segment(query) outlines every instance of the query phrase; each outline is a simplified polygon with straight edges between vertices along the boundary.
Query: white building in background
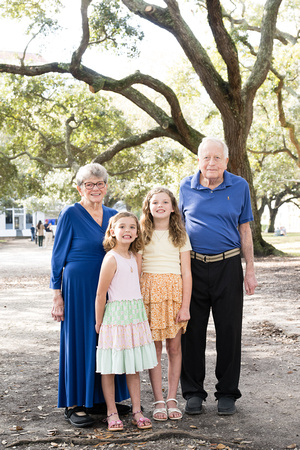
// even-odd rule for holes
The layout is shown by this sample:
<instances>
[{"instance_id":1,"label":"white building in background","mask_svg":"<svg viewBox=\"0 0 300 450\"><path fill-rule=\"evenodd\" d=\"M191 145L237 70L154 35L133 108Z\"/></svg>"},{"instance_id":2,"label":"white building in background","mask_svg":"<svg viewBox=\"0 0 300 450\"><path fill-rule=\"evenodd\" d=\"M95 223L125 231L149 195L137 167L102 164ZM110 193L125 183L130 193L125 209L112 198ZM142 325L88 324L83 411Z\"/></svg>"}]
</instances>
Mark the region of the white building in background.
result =
<instances>
[{"instance_id":1,"label":"white building in background","mask_svg":"<svg viewBox=\"0 0 300 450\"><path fill-rule=\"evenodd\" d=\"M46 218L54 225L53 229L55 231L57 219L49 216L49 214L43 212L37 211L32 214L27 212L25 208L20 207L18 208L5 208L0 214L0 237L31 237L31 230L32 224L35 228L40 219L44 225Z\"/></svg>"},{"instance_id":2,"label":"white building in background","mask_svg":"<svg viewBox=\"0 0 300 450\"><path fill-rule=\"evenodd\" d=\"M0 215L0 237L30 237L31 233L30 228L34 225L35 227L40 219L44 224L45 214L41 212L37 212L33 214L27 213L26 209L22 207L18 208L5 208L3 212Z\"/></svg>"}]
</instances>

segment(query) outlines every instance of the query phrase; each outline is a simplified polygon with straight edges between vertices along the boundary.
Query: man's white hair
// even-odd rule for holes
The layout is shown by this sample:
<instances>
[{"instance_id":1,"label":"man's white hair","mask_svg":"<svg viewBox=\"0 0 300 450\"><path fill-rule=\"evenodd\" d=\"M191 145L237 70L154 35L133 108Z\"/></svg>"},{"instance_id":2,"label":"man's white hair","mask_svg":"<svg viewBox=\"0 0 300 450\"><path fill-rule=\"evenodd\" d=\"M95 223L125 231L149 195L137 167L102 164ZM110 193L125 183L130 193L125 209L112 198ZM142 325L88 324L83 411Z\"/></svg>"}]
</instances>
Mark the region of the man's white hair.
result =
<instances>
[{"instance_id":1,"label":"man's white hair","mask_svg":"<svg viewBox=\"0 0 300 450\"><path fill-rule=\"evenodd\" d=\"M204 137L198 148L198 157L200 157L202 151L205 146L208 142L213 142L223 148L224 157L227 158L228 158L229 154L229 151L227 145L221 140L217 138L213 137Z\"/></svg>"}]
</instances>

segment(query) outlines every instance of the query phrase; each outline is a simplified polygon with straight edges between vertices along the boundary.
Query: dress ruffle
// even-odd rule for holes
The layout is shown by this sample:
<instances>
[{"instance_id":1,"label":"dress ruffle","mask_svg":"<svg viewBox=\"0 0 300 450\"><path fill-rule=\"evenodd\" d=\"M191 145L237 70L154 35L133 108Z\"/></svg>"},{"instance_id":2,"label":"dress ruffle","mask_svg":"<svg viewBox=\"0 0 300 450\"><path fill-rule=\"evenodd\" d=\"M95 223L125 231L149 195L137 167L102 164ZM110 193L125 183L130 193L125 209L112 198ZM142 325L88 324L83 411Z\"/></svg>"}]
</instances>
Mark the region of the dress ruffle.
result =
<instances>
[{"instance_id":1,"label":"dress ruffle","mask_svg":"<svg viewBox=\"0 0 300 450\"><path fill-rule=\"evenodd\" d=\"M181 328L184 334L187 326L187 322L176 323L176 317L182 304L182 280L181 275L173 274L161 274L143 273L141 279L141 290L146 312L148 318L153 340L156 341L162 341L166 339L173 339Z\"/></svg>"},{"instance_id":2,"label":"dress ruffle","mask_svg":"<svg viewBox=\"0 0 300 450\"><path fill-rule=\"evenodd\" d=\"M96 371L102 374L135 374L136 372L140 372L144 370L153 368L157 365L157 361L155 349L153 342L152 342L143 346L122 350L97 348L96 361Z\"/></svg>"},{"instance_id":3,"label":"dress ruffle","mask_svg":"<svg viewBox=\"0 0 300 450\"><path fill-rule=\"evenodd\" d=\"M96 357L96 372L103 374L131 374L155 367L157 364L156 352L151 333L143 301L140 297L140 299L110 301L106 304L103 322L100 328L98 342Z\"/></svg>"},{"instance_id":4,"label":"dress ruffle","mask_svg":"<svg viewBox=\"0 0 300 450\"><path fill-rule=\"evenodd\" d=\"M117 350L122 350L139 347L152 343L152 337L151 333L147 319L146 320L137 324L124 326L120 325L116 326L102 324L99 335L98 344L98 348L105 349L113 348Z\"/></svg>"},{"instance_id":5,"label":"dress ruffle","mask_svg":"<svg viewBox=\"0 0 300 450\"><path fill-rule=\"evenodd\" d=\"M105 307L105 312L103 320L103 325L123 325L123 326L127 325L136 324L143 321L147 321L147 316L145 310L144 304L142 298L137 299L127 300L120 300L108 301Z\"/></svg>"}]
</instances>

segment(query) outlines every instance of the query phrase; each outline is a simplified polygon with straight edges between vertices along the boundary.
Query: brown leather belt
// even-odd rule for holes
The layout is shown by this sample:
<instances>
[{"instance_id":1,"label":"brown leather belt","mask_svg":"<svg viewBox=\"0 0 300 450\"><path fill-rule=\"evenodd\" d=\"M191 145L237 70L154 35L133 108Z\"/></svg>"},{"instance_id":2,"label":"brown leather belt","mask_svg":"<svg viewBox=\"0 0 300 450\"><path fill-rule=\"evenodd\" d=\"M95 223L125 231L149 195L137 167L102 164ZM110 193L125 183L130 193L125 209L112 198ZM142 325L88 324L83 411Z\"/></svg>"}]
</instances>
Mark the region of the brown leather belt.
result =
<instances>
[{"instance_id":1,"label":"brown leather belt","mask_svg":"<svg viewBox=\"0 0 300 450\"><path fill-rule=\"evenodd\" d=\"M240 254L240 248L236 248L219 254L213 255L205 255L191 251L191 258L193 258L201 261L207 263L211 262L215 262L230 258Z\"/></svg>"}]
</instances>

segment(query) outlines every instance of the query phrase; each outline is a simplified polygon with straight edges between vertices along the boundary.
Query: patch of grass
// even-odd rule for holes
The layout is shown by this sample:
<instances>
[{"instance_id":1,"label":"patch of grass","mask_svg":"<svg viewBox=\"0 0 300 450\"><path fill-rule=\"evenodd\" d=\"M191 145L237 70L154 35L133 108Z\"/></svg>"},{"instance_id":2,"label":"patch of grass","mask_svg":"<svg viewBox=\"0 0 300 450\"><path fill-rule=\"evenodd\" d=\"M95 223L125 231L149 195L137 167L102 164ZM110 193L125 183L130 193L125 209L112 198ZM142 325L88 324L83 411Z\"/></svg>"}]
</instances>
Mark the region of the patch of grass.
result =
<instances>
[{"instance_id":1,"label":"patch of grass","mask_svg":"<svg viewBox=\"0 0 300 450\"><path fill-rule=\"evenodd\" d=\"M271 233L261 233L264 240L274 246L274 247L290 256L300 256L300 233L289 233L285 236L276 236Z\"/></svg>"}]
</instances>

